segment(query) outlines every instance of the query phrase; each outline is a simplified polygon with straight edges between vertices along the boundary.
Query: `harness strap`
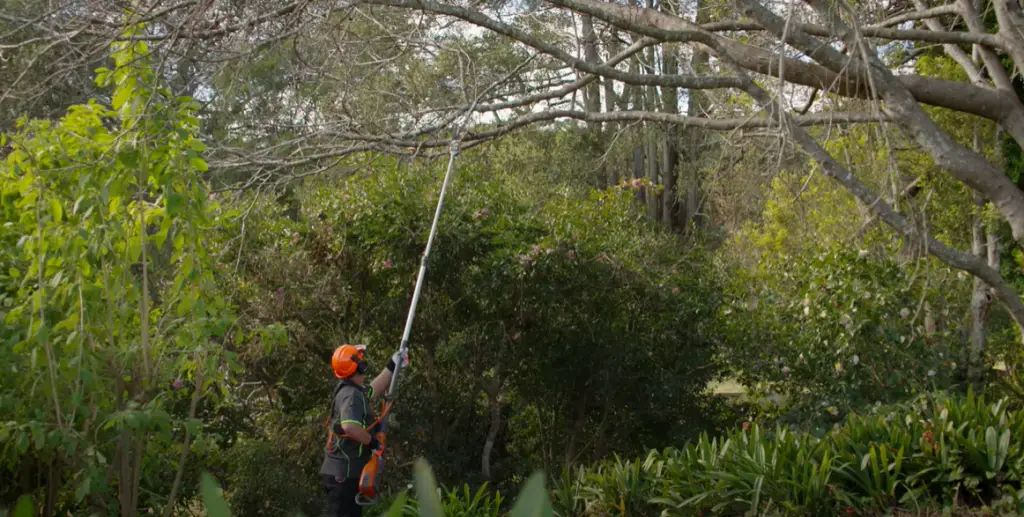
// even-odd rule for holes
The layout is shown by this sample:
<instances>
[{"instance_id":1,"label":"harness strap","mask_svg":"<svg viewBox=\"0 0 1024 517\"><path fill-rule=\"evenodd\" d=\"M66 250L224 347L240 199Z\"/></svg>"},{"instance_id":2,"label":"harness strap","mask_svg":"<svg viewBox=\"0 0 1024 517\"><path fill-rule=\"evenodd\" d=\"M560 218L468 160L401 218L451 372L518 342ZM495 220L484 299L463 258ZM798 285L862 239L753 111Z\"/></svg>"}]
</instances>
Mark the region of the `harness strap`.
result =
<instances>
[{"instance_id":1,"label":"harness strap","mask_svg":"<svg viewBox=\"0 0 1024 517\"><path fill-rule=\"evenodd\" d=\"M329 452L333 451L332 442L335 436L332 424L335 414L335 401L337 396L345 385L350 383L343 379L337 385L333 391L330 401L330 408L329 415L325 423L328 433L327 441L324 448ZM346 435L341 435L340 438L344 439Z\"/></svg>"},{"instance_id":2,"label":"harness strap","mask_svg":"<svg viewBox=\"0 0 1024 517\"><path fill-rule=\"evenodd\" d=\"M334 390L332 396L330 413L325 423L328 433L327 441L325 447L328 452L333 451L332 442L335 436L342 440L354 438L346 434L337 435L333 432L333 425L330 424L334 420L335 410L335 406L334 401L341 390L346 384L356 387L355 385L346 380L341 380ZM366 428L372 428L380 423L389 413L393 405L393 400L382 401L382 408L379 417L370 425Z\"/></svg>"}]
</instances>

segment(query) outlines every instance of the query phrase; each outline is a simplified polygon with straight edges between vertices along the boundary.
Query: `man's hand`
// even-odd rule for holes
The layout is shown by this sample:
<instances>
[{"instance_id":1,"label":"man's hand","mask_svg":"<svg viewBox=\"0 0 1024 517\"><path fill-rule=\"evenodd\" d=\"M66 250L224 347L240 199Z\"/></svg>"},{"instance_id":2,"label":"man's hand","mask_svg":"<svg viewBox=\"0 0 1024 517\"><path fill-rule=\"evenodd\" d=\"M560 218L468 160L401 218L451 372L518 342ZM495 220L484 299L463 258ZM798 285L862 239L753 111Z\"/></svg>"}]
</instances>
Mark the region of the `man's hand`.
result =
<instances>
[{"instance_id":1,"label":"man's hand","mask_svg":"<svg viewBox=\"0 0 1024 517\"><path fill-rule=\"evenodd\" d=\"M376 397L385 395L388 388L397 365L401 364L403 368L409 366L408 352L402 354L401 351L394 353L385 370L380 373L371 383L373 390L373 396Z\"/></svg>"},{"instance_id":2,"label":"man's hand","mask_svg":"<svg viewBox=\"0 0 1024 517\"><path fill-rule=\"evenodd\" d=\"M373 442L374 437L357 424L347 422L342 424L342 427L344 434L364 445L368 445Z\"/></svg>"},{"instance_id":3,"label":"man's hand","mask_svg":"<svg viewBox=\"0 0 1024 517\"><path fill-rule=\"evenodd\" d=\"M394 353L390 361L387 366L388 370L393 373L396 368L396 365L401 364L402 369L409 366L408 351L406 350L404 354L400 351Z\"/></svg>"},{"instance_id":4,"label":"man's hand","mask_svg":"<svg viewBox=\"0 0 1024 517\"><path fill-rule=\"evenodd\" d=\"M368 449L372 451L379 449L381 444L380 443L377 437L378 436L372 435L370 441L367 445Z\"/></svg>"}]
</instances>

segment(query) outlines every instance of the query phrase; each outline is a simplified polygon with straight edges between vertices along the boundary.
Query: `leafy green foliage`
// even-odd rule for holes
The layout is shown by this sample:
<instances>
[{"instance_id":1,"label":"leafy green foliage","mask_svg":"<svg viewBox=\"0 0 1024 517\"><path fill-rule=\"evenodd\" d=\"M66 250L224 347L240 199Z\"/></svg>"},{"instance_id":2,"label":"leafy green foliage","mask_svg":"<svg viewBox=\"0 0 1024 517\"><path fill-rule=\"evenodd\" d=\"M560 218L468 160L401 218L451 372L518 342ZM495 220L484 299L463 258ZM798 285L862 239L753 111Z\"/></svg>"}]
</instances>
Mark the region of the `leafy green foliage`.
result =
<instances>
[{"instance_id":1,"label":"leafy green foliage","mask_svg":"<svg viewBox=\"0 0 1024 517\"><path fill-rule=\"evenodd\" d=\"M610 453L637 454L645 444L663 446L717 424L719 418L703 389L716 372L710 345L719 283L708 256L641 222L630 189L597 190L584 198L551 187L557 194L538 202L529 190L537 184L500 171L488 171L485 158L466 152L447 200L413 332L412 368L405 370L390 443L396 465L410 465L410 453L429 457L443 481L481 485L481 459L497 404L498 420L490 456L491 479L496 490L508 490L507 480L572 456L576 462ZM221 281L237 290L243 330L280 322L290 338L268 349L255 339L239 349L257 402L269 391L275 406L258 404L259 434L285 420L293 432L265 433L267 441L298 435L308 447L294 462L312 467L299 485L315 486L321 443L305 440L312 421L321 422L332 380L328 358L336 345L346 342L366 343L375 368L383 367L400 336L442 174L437 165L409 166L380 159L370 172L342 180L324 178L308 181L294 192L295 218L286 217L288 206L256 199L246 225L245 244L226 235L230 257L239 257L237 275L225 270ZM230 500L259 507L262 494L234 484ZM282 451L295 441L277 444ZM253 471L258 479L272 474Z\"/></svg>"},{"instance_id":2,"label":"leafy green foliage","mask_svg":"<svg viewBox=\"0 0 1024 517\"><path fill-rule=\"evenodd\" d=\"M844 413L866 405L904 400L922 391L950 385L960 373L955 368L959 335L955 321L944 320L947 326L931 334L925 330L924 303L938 295L894 262L845 245L815 247L797 260L787 257L766 256L754 272L738 271L732 301L722 312L724 326L731 334L723 354L745 384L782 395L794 421L837 420Z\"/></svg>"},{"instance_id":3,"label":"leafy green foliage","mask_svg":"<svg viewBox=\"0 0 1024 517\"><path fill-rule=\"evenodd\" d=\"M194 445L202 444L202 424L187 411L188 401L216 395L224 387L230 356L217 342L232 323L231 309L213 282L214 261L208 237L226 214L210 201L200 173L205 169L194 100L174 97L158 84L145 43L128 41L114 44L114 69L97 71L97 84L114 89L111 107L94 101L70 107L60 121L21 120L9 140L12 149L0 166L0 265L0 291L3 295L0 361L6 366L0 377L0 464L6 477L18 478L46 465L70 489L59 493L59 500L46 500L58 512L133 513L135 507L161 508L165 503L182 455L181 435L188 432ZM4 483L0 493L6 499L14 487Z\"/></svg>"},{"instance_id":4,"label":"leafy green foliage","mask_svg":"<svg viewBox=\"0 0 1024 517\"><path fill-rule=\"evenodd\" d=\"M208 473L204 473L201 477L200 481L201 493L204 505L208 513L209 517L231 517L231 513L225 500L220 491L220 487L216 480Z\"/></svg>"},{"instance_id":5,"label":"leafy green foliage","mask_svg":"<svg viewBox=\"0 0 1024 517\"><path fill-rule=\"evenodd\" d=\"M544 478L536 473L528 479L512 508L499 510L481 490L439 490L429 467L422 461L417 462L415 484L418 501L407 501L404 490L387 514L480 517L512 517L541 515L574 516L630 516L767 515L806 516L829 515L878 515L929 510L979 508L1011 514L1024 510L1024 492L1020 491L1024 473L1024 444L1018 436L1024 429L1024 412L1007 411L1005 401L990 403L970 393L966 397L923 396L910 402L852 416L823 438L779 428L769 432L754 424L713 438L705 434L683 447L654 451L635 461L609 460L589 468L581 467L557 479L549 495L544 488Z\"/></svg>"}]
</instances>

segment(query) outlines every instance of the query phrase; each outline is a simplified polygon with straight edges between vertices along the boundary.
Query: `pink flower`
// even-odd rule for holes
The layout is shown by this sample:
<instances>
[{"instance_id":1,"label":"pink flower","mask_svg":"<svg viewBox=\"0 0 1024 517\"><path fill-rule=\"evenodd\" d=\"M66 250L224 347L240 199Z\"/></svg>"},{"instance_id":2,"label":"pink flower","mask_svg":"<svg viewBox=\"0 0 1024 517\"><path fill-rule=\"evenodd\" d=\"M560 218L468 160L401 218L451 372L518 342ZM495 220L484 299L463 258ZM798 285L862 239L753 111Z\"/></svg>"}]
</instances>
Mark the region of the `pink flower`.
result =
<instances>
[{"instance_id":1,"label":"pink flower","mask_svg":"<svg viewBox=\"0 0 1024 517\"><path fill-rule=\"evenodd\" d=\"M393 267L392 261L389 259L388 259L384 261L383 266L385 269L389 269Z\"/></svg>"},{"instance_id":2,"label":"pink flower","mask_svg":"<svg viewBox=\"0 0 1024 517\"><path fill-rule=\"evenodd\" d=\"M211 193L208 195L208 199L212 200L216 199L216 195L215 193Z\"/></svg>"},{"instance_id":3,"label":"pink flower","mask_svg":"<svg viewBox=\"0 0 1024 517\"><path fill-rule=\"evenodd\" d=\"M478 210L474 213L474 218L486 218L489 214L489 210L485 208Z\"/></svg>"},{"instance_id":4,"label":"pink flower","mask_svg":"<svg viewBox=\"0 0 1024 517\"><path fill-rule=\"evenodd\" d=\"M284 292L283 288L279 287L276 292L276 294L279 298L283 298L284 294Z\"/></svg>"},{"instance_id":5,"label":"pink flower","mask_svg":"<svg viewBox=\"0 0 1024 517\"><path fill-rule=\"evenodd\" d=\"M674 294L678 294L680 293L680 289L678 287L674 287L672 290L673 295Z\"/></svg>"},{"instance_id":6,"label":"pink flower","mask_svg":"<svg viewBox=\"0 0 1024 517\"><path fill-rule=\"evenodd\" d=\"M519 341L521 337L521 333L520 332L516 332L512 337L512 340L517 342Z\"/></svg>"},{"instance_id":7,"label":"pink flower","mask_svg":"<svg viewBox=\"0 0 1024 517\"><path fill-rule=\"evenodd\" d=\"M180 378L175 380L172 383L172 387L176 390L181 389L183 386L183 382Z\"/></svg>"}]
</instances>

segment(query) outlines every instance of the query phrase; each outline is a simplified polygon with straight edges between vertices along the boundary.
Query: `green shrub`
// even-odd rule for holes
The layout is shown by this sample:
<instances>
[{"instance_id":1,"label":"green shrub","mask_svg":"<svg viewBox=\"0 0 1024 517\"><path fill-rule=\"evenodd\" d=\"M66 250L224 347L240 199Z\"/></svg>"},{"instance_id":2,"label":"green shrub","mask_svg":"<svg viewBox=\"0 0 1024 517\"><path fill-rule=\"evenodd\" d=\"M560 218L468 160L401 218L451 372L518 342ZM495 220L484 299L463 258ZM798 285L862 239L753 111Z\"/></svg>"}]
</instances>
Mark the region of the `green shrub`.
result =
<instances>
[{"instance_id":1,"label":"green shrub","mask_svg":"<svg viewBox=\"0 0 1024 517\"><path fill-rule=\"evenodd\" d=\"M564 471L554 482L549 496L554 517L574 517L786 515L793 516L846 515L955 515L1012 515L1024 511L1024 492L1021 488L1024 458L1019 437L1024 431L1024 413L1007 411L1005 401L987 403L983 398L970 394L954 399L939 395L923 396L910 403L891 407L878 407L870 414L848 416L844 425L821 437L780 428L768 432L757 426L736 430L718 438L704 435L682 447L651 452L642 459L626 461L617 458L592 467ZM462 490L436 493L444 515L503 516L502 510L479 491ZM411 515L422 515L415 503L410 503Z\"/></svg>"}]
</instances>

